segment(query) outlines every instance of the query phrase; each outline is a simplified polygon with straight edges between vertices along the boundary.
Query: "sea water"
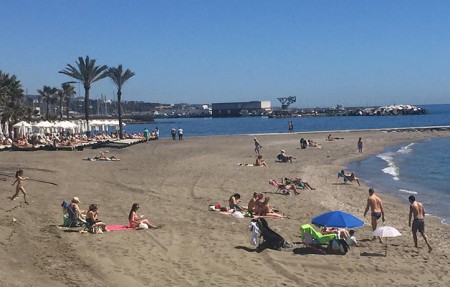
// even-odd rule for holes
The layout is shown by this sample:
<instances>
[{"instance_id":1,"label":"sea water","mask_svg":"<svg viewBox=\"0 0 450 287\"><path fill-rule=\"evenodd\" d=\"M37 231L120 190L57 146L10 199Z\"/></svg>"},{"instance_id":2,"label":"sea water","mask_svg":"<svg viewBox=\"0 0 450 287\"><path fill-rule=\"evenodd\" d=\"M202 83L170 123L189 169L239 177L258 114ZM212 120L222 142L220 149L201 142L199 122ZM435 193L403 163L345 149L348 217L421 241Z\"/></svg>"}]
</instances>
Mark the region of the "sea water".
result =
<instances>
[{"instance_id":1,"label":"sea water","mask_svg":"<svg viewBox=\"0 0 450 287\"><path fill-rule=\"evenodd\" d=\"M223 118L182 118L156 119L154 123L142 124L129 124L124 127L125 131L129 133L142 133L146 127L151 131L158 127L161 138L171 138L170 132L171 128L183 128L184 132L184 137L203 136L231 135L250 134L283 133L288 133L288 122L292 120L294 127L294 132L305 132L347 130L356 130L390 128L434 126L443 126L450 125L450 105L421 105L429 112L425 115L397 116L354 116L332 117L305 117L287 118L247 117Z\"/></svg>"},{"instance_id":2,"label":"sea water","mask_svg":"<svg viewBox=\"0 0 450 287\"><path fill-rule=\"evenodd\" d=\"M424 203L427 212L442 218L444 222L450 223L450 191L448 182L450 175L450 139L433 139L422 142L416 142L387 148L383 153L365 160L352 163L347 168L355 171L359 177L367 181L368 185L373 187L380 191L394 194L402 198L407 202L407 198L412 194L416 196L417 200ZM284 133L288 132L288 122L292 121L294 125L294 132L305 132L347 130L435 126L450 126L450 105L421 105L428 113L424 115L405 116L323 117L308 117L273 119L265 117L213 118L196 118L158 119L152 124L130 124L124 127L127 133L142 133L146 127L150 130L159 129L161 138L170 138L170 129L182 127L184 131L184 137L250 134Z\"/></svg>"},{"instance_id":3,"label":"sea water","mask_svg":"<svg viewBox=\"0 0 450 287\"><path fill-rule=\"evenodd\" d=\"M444 223L450 223L450 186L448 182L450 175L450 138L437 138L419 142L415 142L389 147L381 153L376 156L360 161L351 163L347 168L356 172L357 176L364 180L367 185L381 191L393 194L401 198L407 203L409 195L414 195L416 199L424 204L427 213L441 218ZM405 210L405 219L409 211Z\"/></svg>"}]
</instances>

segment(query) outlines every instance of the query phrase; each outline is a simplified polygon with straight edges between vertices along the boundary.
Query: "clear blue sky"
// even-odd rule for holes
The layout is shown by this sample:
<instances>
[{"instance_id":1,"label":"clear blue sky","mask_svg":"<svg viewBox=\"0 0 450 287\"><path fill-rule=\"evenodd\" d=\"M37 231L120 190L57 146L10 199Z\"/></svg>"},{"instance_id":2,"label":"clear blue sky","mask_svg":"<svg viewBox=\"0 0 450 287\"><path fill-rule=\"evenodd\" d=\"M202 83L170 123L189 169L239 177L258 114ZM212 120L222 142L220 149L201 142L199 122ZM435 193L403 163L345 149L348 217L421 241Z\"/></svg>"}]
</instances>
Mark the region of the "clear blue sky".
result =
<instances>
[{"instance_id":1,"label":"clear blue sky","mask_svg":"<svg viewBox=\"0 0 450 287\"><path fill-rule=\"evenodd\" d=\"M71 78L58 73L69 63L73 65L79 56L95 58L98 64L113 66L120 64L136 73L124 86L124 99L166 103L203 103L260 100L270 100L273 106L278 105L277 97L297 96L297 107L324 107L342 104L346 106L369 105L450 103L450 1L335 1L272 1L230 0L176 1L164 0L104 1L82 0L72 1L50 0L41 1L3 0L0 4L0 17L2 24L0 31L0 70L18 76L29 95L44 85L57 86ZM112 99L116 88L108 78L92 85L91 98L98 98L102 93Z\"/></svg>"}]
</instances>

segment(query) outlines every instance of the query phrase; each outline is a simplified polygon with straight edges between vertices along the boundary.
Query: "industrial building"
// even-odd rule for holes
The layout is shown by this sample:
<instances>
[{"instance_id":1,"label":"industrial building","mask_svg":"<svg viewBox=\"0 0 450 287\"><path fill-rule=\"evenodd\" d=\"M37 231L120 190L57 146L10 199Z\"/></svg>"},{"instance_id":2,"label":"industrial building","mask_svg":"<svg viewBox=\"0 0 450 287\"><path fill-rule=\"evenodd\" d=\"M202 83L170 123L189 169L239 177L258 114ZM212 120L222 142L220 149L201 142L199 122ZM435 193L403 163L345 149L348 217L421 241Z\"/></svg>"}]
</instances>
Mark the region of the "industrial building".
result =
<instances>
[{"instance_id":1,"label":"industrial building","mask_svg":"<svg viewBox=\"0 0 450 287\"><path fill-rule=\"evenodd\" d=\"M212 111L212 117L236 117L248 115L262 115L270 111L271 111L271 101L251 101L249 102L241 102L219 103L211 103Z\"/></svg>"}]
</instances>

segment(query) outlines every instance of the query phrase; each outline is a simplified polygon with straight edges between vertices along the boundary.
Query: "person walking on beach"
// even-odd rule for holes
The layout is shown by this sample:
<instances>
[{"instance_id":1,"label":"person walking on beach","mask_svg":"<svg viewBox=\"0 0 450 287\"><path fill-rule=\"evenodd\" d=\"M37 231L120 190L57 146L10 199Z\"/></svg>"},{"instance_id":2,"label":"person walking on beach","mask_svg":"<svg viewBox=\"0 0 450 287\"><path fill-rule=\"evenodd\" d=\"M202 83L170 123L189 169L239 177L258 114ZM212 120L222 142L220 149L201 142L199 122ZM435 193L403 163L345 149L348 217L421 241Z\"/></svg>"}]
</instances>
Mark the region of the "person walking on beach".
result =
<instances>
[{"instance_id":1,"label":"person walking on beach","mask_svg":"<svg viewBox=\"0 0 450 287\"><path fill-rule=\"evenodd\" d=\"M359 154L360 153L364 152L363 151L363 142L361 137L360 137L357 144Z\"/></svg>"},{"instance_id":2,"label":"person walking on beach","mask_svg":"<svg viewBox=\"0 0 450 287\"><path fill-rule=\"evenodd\" d=\"M255 147L254 152L255 150L256 155L260 155L260 148L262 148L262 146L255 137L254 139L254 143Z\"/></svg>"},{"instance_id":3,"label":"person walking on beach","mask_svg":"<svg viewBox=\"0 0 450 287\"><path fill-rule=\"evenodd\" d=\"M429 252L431 252L432 248L429 243L427 237L425 233L425 224L424 220L425 214L425 210L422 203L419 202L415 200L415 196L411 195L409 198L410 206L410 210L408 220L409 218L409 222L408 225L413 228L412 229L412 233L414 242L416 248L418 248L417 237L417 231L419 231L428 247ZM411 225L411 218L415 218L413 220L412 227Z\"/></svg>"},{"instance_id":4,"label":"person walking on beach","mask_svg":"<svg viewBox=\"0 0 450 287\"><path fill-rule=\"evenodd\" d=\"M366 208L364 213L364 217L365 217L370 207L371 213L371 223L373 231L376 230L377 226L377 220L381 218L382 218L383 223L385 221L384 214L384 212L381 199L376 195L375 196L375 192L373 188L369 188L369 196L367 200L367 203ZM382 243L381 237L380 239L379 237L380 243Z\"/></svg>"},{"instance_id":5,"label":"person walking on beach","mask_svg":"<svg viewBox=\"0 0 450 287\"><path fill-rule=\"evenodd\" d=\"M178 133L178 137L180 141L183 139L183 129L180 127L179 126Z\"/></svg>"},{"instance_id":6,"label":"person walking on beach","mask_svg":"<svg viewBox=\"0 0 450 287\"><path fill-rule=\"evenodd\" d=\"M29 178L24 176L24 171L22 170L18 170L15 175L16 178L12 185L12 186L17 183L16 187L16 191L14 195L9 199L14 200L18 197L19 192L22 192L23 194L25 203L28 204L26 196L27 194L25 189L23 185L24 180L26 180Z\"/></svg>"},{"instance_id":7,"label":"person walking on beach","mask_svg":"<svg viewBox=\"0 0 450 287\"><path fill-rule=\"evenodd\" d=\"M144 134L145 140L147 143L149 139L149 133L150 135L149 129L148 131L147 126L144 130Z\"/></svg>"},{"instance_id":8,"label":"person walking on beach","mask_svg":"<svg viewBox=\"0 0 450 287\"><path fill-rule=\"evenodd\" d=\"M288 121L288 129L289 133L293 133L294 128L293 123L291 120L289 123Z\"/></svg>"},{"instance_id":9,"label":"person walking on beach","mask_svg":"<svg viewBox=\"0 0 450 287\"><path fill-rule=\"evenodd\" d=\"M173 128L171 130L171 135L173 140L176 140L176 130L177 129Z\"/></svg>"}]
</instances>

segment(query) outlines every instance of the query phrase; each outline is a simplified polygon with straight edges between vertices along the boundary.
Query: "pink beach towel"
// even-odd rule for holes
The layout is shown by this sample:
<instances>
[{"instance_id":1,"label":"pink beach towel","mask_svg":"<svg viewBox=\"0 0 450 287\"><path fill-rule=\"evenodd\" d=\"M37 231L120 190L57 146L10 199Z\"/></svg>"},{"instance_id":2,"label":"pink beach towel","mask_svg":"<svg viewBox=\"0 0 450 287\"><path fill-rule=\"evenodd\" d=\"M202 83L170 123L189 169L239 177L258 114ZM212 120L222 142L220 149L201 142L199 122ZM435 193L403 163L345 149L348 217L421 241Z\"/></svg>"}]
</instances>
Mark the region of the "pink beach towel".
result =
<instances>
[{"instance_id":1,"label":"pink beach towel","mask_svg":"<svg viewBox=\"0 0 450 287\"><path fill-rule=\"evenodd\" d=\"M120 225L109 225L105 227L107 228L107 229L111 231L130 230L134 230L134 229L128 226Z\"/></svg>"}]
</instances>

